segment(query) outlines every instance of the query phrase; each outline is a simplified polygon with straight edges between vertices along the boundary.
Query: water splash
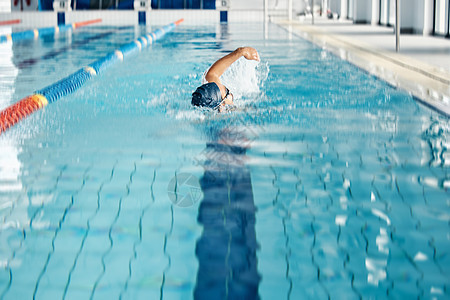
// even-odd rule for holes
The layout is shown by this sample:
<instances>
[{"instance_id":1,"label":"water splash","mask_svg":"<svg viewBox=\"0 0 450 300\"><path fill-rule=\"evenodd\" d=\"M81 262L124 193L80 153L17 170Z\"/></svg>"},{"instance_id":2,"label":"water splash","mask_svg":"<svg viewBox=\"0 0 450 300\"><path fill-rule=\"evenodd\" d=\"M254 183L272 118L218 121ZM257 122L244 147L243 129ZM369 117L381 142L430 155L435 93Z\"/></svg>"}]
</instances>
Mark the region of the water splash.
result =
<instances>
[{"instance_id":1,"label":"water splash","mask_svg":"<svg viewBox=\"0 0 450 300\"><path fill-rule=\"evenodd\" d=\"M255 94L259 94L261 90L260 90L268 76L269 72L269 66L268 62L260 62L244 59L246 58L240 58L225 71L221 78L222 83L230 89L236 99L250 96Z\"/></svg>"},{"instance_id":2,"label":"water splash","mask_svg":"<svg viewBox=\"0 0 450 300\"><path fill-rule=\"evenodd\" d=\"M201 122L206 119L222 122L227 122L234 123L236 114L246 114L242 111L247 109L257 102L264 98L262 89L268 77L270 68L268 62L259 62L247 60L244 58L240 58L229 67L220 78L222 83L232 92L235 100L234 105L227 107L224 112L220 113L211 110L207 108L192 107L188 98L189 105L185 106L177 107L177 109L171 108L166 109L166 113L173 116L179 120L189 120L197 122ZM148 105L152 106L155 104L166 103L170 102L170 99L164 99L160 96L151 100ZM194 77L191 73L189 76Z\"/></svg>"},{"instance_id":3,"label":"water splash","mask_svg":"<svg viewBox=\"0 0 450 300\"><path fill-rule=\"evenodd\" d=\"M443 117L434 117L429 120L425 120L430 124L427 127L425 124L422 135L422 139L425 143L424 144L425 147L422 161L432 167L446 167L450 166L450 153L449 155L450 143L449 139L450 133L450 127L447 119Z\"/></svg>"}]
</instances>

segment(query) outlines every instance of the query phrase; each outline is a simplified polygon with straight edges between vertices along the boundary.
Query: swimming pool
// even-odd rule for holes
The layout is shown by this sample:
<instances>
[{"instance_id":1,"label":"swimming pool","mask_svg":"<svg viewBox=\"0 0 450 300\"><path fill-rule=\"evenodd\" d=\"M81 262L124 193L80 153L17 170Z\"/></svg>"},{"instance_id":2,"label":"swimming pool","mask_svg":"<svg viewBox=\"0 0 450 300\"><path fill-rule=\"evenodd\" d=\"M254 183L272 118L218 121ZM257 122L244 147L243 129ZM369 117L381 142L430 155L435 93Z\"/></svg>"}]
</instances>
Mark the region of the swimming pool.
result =
<instances>
[{"instance_id":1,"label":"swimming pool","mask_svg":"<svg viewBox=\"0 0 450 300\"><path fill-rule=\"evenodd\" d=\"M449 298L449 263L449 119L417 103L408 93L396 89L323 50L274 26L250 25L239 24L200 27L180 26L147 50L110 69L70 95L37 112L0 136L0 184L1 248L0 297L4 299L103 298L145 299L284 298L292 299L413 298ZM92 27L62 36L18 43L0 48L3 60L0 90L2 108L70 74L152 29L128 27ZM239 99L237 109L227 114L216 115L195 110L190 105L190 95L200 83L202 72L221 55L245 44L258 48L263 62L258 66L240 61L227 76Z\"/></svg>"}]
</instances>

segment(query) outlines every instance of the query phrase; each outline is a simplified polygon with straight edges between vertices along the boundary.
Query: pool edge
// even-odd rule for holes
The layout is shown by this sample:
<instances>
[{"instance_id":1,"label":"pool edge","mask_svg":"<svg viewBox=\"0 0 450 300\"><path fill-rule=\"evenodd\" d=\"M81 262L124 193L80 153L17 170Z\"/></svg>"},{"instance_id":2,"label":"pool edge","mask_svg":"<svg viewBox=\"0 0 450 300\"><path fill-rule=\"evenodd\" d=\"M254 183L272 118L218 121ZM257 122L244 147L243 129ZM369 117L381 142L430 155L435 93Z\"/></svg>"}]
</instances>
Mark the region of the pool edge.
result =
<instances>
[{"instance_id":1,"label":"pool edge","mask_svg":"<svg viewBox=\"0 0 450 300\"><path fill-rule=\"evenodd\" d=\"M440 70L426 63L417 61L405 55L378 49L360 41L348 37L343 35L327 32L318 27L295 22L283 20L273 20L272 22L288 31L301 37L335 54L339 57L351 63L397 88L403 89L410 93L419 102L439 112L447 117L450 117L450 79L450 73L444 70Z\"/></svg>"}]
</instances>

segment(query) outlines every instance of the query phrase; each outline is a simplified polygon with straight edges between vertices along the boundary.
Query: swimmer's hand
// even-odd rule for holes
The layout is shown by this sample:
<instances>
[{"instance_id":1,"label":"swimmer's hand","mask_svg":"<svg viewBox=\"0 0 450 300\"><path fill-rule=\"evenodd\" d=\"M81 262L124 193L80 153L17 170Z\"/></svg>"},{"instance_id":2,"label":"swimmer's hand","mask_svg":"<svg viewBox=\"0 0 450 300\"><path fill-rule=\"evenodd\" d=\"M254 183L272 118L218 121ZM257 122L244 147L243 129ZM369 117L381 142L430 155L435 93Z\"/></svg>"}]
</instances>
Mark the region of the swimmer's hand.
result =
<instances>
[{"instance_id":1,"label":"swimmer's hand","mask_svg":"<svg viewBox=\"0 0 450 300\"><path fill-rule=\"evenodd\" d=\"M221 83L220 78L225 71L228 67L242 56L249 60L254 60L259 62L260 58L257 50L251 47L241 47L228 54L218 60L213 64L205 75L206 82L215 82L218 86L221 92L222 100L226 95L226 87Z\"/></svg>"},{"instance_id":2,"label":"swimmer's hand","mask_svg":"<svg viewBox=\"0 0 450 300\"><path fill-rule=\"evenodd\" d=\"M254 60L259 62L260 60L259 54L258 54L257 50L251 47L240 47L242 48L238 48L238 50L242 56L243 56L248 60Z\"/></svg>"}]
</instances>

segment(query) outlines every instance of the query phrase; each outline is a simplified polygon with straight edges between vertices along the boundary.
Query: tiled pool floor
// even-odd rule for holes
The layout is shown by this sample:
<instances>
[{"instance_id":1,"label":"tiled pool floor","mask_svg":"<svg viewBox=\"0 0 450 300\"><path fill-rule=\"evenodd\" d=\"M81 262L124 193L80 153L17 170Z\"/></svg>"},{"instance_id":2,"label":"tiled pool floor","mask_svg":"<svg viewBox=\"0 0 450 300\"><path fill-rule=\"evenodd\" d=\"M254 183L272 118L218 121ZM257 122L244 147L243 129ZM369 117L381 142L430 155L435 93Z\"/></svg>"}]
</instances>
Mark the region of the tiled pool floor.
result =
<instances>
[{"instance_id":1,"label":"tiled pool floor","mask_svg":"<svg viewBox=\"0 0 450 300\"><path fill-rule=\"evenodd\" d=\"M394 88L347 63L273 25L266 40L261 26L230 27L180 27L135 60L116 66L75 93L35 114L0 137L0 214L0 299L91 299L253 298L274 299L449 298L450 235L448 118L420 105L408 94ZM270 64L270 71L256 99L243 97L244 104L230 114L202 116L190 106L189 97L208 62L246 41L250 33L256 38L252 42ZM179 207L169 196L168 186L172 178L186 172L198 178L204 198L188 207ZM3 84L1 91L14 99L10 87L20 83L14 91L19 94L39 84L33 75L44 67L69 73L69 66L46 62L18 72L20 80ZM136 38L133 28L98 41L101 47L116 39L117 43ZM87 61L82 48L64 54L64 61ZM181 54L173 57L167 49L175 49Z\"/></svg>"}]
</instances>

